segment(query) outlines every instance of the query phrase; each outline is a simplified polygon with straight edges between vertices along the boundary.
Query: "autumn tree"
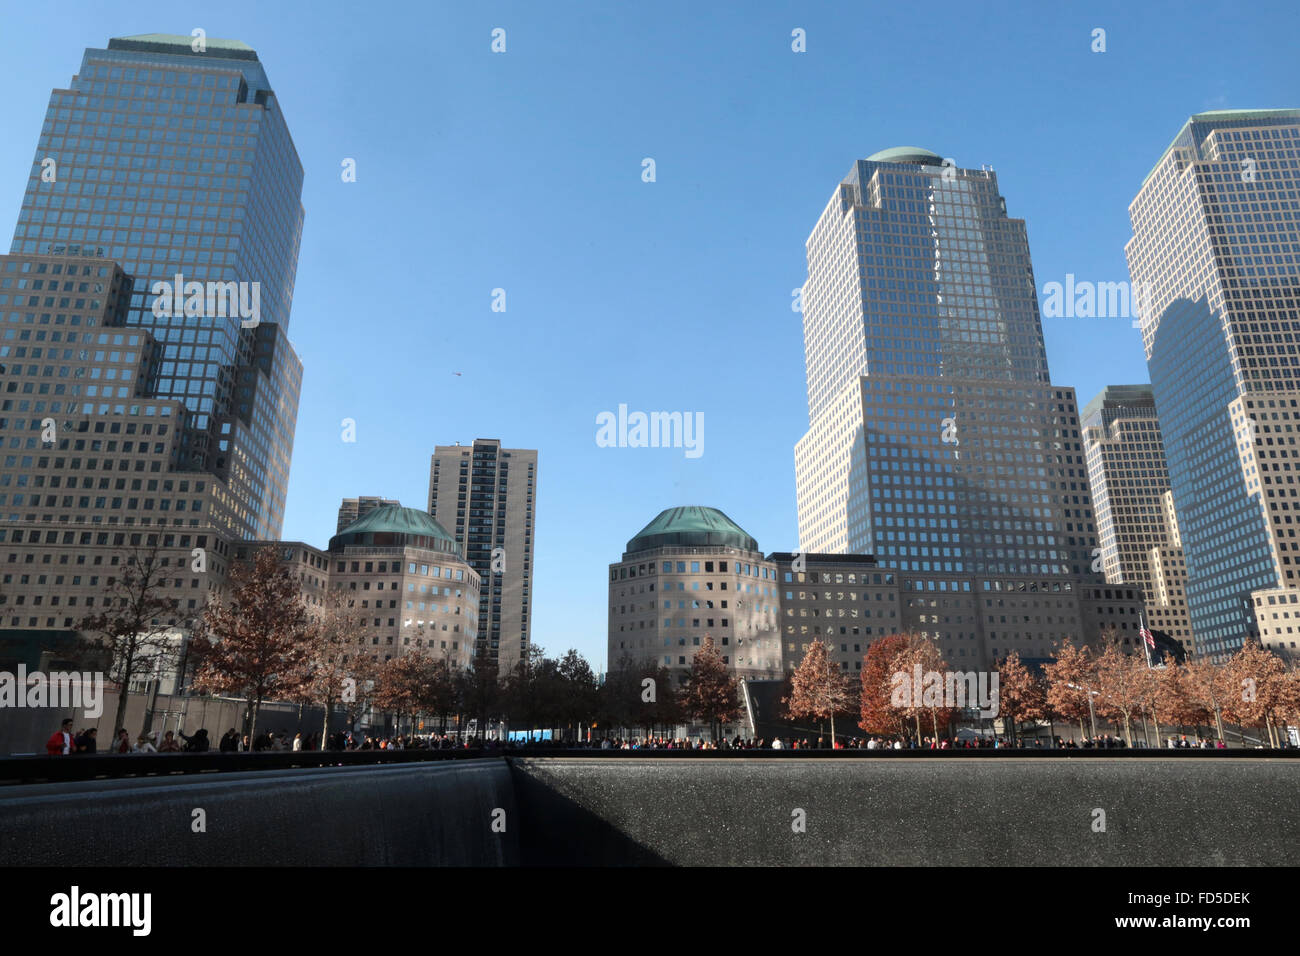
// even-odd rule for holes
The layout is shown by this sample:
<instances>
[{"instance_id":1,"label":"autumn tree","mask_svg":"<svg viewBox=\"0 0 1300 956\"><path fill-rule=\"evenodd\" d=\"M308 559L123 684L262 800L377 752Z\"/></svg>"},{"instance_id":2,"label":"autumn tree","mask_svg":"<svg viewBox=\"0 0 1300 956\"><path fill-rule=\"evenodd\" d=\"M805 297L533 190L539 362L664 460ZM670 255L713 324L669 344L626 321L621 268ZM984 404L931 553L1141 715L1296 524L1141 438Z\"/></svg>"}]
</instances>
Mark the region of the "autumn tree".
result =
<instances>
[{"instance_id":1,"label":"autumn tree","mask_svg":"<svg viewBox=\"0 0 1300 956\"><path fill-rule=\"evenodd\" d=\"M445 732L448 715L453 712L457 704L456 669L447 659L437 658L429 661L426 671L425 682L419 691L417 698L417 706L420 712L439 719L441 732Z\"/></svg>"},{"instance_id":2,"label":"autumn tree","mask_svg":"<svg viewBox=\"0 0 1300 956\"><path fill-rule=\"evenodd\" d=\"M996 668L999 677L998 686L998 712L1009 730L1013 745L1018 741L1017 726L1024 722L1038 719L1044 716L1045 695L1042 686L1023 663L1018 653L1013 650Z\"/></svg>"},{"instance_id":3,"label":"autumn tree","mask_svg":"<svg viewBox=\"0 0 1300 956\"><path fill-rule=\"evenodd\" d=\"M94 640L110 659L110 678L121 686L113 728L124 728L130 682L140 668L163 668L175 663L177 643L169 634L178 619L179 600L164 593L170 582L168 575L179 572L181 567L173 567L159 545L157 536L150 534L147 545L134 545L118 556L119 571L109 578L102 611L84 616L77 626L81 632L98 636Z\"/></svg>"},{"instance_id":4,"label":"autumn tree","mask_svg":"<svg viewBox=\"0 0 1300 956\"><path fill-rule=\"evenodd\" d=\"M879 638L870 644L864 658L860 681L860 716L859 725L866 733L906 736L906 712L891 705L893 675L901 669L900 661L908 647L908 637L902 633Z\"/></svg>"},{"instance_id":5,"label":"autumn tree","mask_svg":"<svg viewBox=\"0 0 1300 956\"><path fill-rule=\"evenodd\" d=\"M1140 701L1140 709L1145 722L1145 714L1150 714L1158 747L1160 738L1162 720L1172 713L1171 703L1173 695L1177 693L1179 677L1177 665L1171 661L1162 667L1150 667L1142 669L1137 676L1137 691Z\"/></svg>"},{"instance_id":6,"label":"autumn tree","mask_svg":"<svg viewBox=\"0 0 1300 956\"><path fill-rule=\"evenodd\" d=\"M1132 718L1141 708L1144 698L1144 673L1148 668L1144 658L1125 654L1116 643L1108 643L1096 661L1095 668L1096 677L1097 705L1102 714L1117 724L1122 720L1127 747L1133 747Z\"/></svg>"},{"instance_id":7,"label":"autumn tree","mask_svg":"<svg viewBox=\"0 0 1300 956\"><path fill-rule=\"evenodd\" d=\"M1281 690L1278 711L1284 724L1300 725L1300 670L1293 661L1289 661Z\"/></svg>"},{"instance_id":8,"label":"autumn tree","mask_svg":"<svg viewBox=\"0 0 1300 956\"><path fill-rule=\"evenodd\" d=\"M944 693L947 664L937 644L923 635L914 632L908 634L908 644L899 669L906 673L907 683L916 685L916 675L920 673L922 686L912 686L910 711L916 720L918 739L921 733L920 716L923 711L929 715L936 744L940 735L940 726L946 731L957 716L957 709L947 706ZM925 688L931 674L938 675L938 685Z\"/></svg>"},{"instance_id":9,"label":"autumn tree","mask_svg":"<svg viewBox=\"0 0 1300 956\"><path fill-rule=\"evenodd\" d=\"M830 719L832 748L835 740L835 715L848 709L854 701L853 688L846 676L830 657L827 644L819 639L809 644L803 659L792 675L790 695L782 700L791 718Z\"/></svg>"},{"instance_id":10,"label":"autumn tree","mask_svg":"<svg viewBox=\"0 0 1300 956\"><path fill-rule=\"evenodd\" d=\"M301 684L305 698L310 702L322 705L324 712L321 740L321 750L326 747L330 714L335 705L355 698L361 678L374 679L372 674L360 674L365 666L357 667L360 661L369 662L359 645L358 635L362 633L362 618L359 611L340 589L327 591L320 613L313 619L309 632L305 672Z\"/></svg>"},{"instance_id":11,"label":"autumn tree","mask_svg":"<svg viewBox=\"0 0 1300 956\"><path fill-rule=\"evenodd\" d=\"M264 700L293 695L302 682L310 649L310 620L300 596L299 585L272 547L263 547L250 562L238 562L231 567L227 594L205 608L195 649L200 662L193 686L203 692L241 696L247 698L250 740L255 738L258 710Z\"/></svg>"},{"instance_id":12,"label":"autumn tree","mask_svg":"<svg viewBox=\"0 0 1300 956\"><path fill-rule=\"evenodd\" d=\"M350 669L350 679L345 685L345 692L339 697L349 728L355 732L358 723L374 704L378 684L380 664L363 650L359 648L357 653L351 656L346 663Z\"/></svg>"},{"instance_id":13,"label":"autumn tree","mask_svg":"<svg viewBox=\"0 0 1300 956\"><path fill-rule=\"evenodd\" d=\"M1082 649L1067 641L1062 641L1057 650L1055 660L1044 666L1044 672L1048 685L1047 699L1053 710L1066 720L1077 721L1081 736L1087 736L1084 730L1084 718L1093 716L1090 701L1096 679L1094 663L1086 649ZM1095 735L1095 723L1092 728Z\"/></svg>"},{"instance_id":14,"label":"autumn tree","mask_svg":"<svg viewBox=\"0 0 1300 956\"><path fill-rule=\"evenodd\" d=\"M1232 703L1232 708L1240 717L1241 721L1266 730L1270 747L1279 747L1276 723L1277 712L1286 694L1285 667L1281 659L1248 638L1226 666L1241 697Z\"/></svg>"},{"instance_id":15,"label":"autumn tree","mask_svg":"<svg viewBox=\"0 0 1300 956\"><path fill-rule=\"evenodd\" d=\"M415 715L420 705L423 685L429 677L429 660L421 653L411 652L386 660L379 666L374 698L376 708L394 714L396 732L400 734L402 717L408 717L413 732L415 723Z\"/></svg>"},{"instance_id":16,"label":"autumn tree","mask_svg":"<svg viewBox=\"0 0 1300 956\"><path fill-rule=\"evenodd\" d=\"M706 634L699 651L695 654L682 696L685 711L691 718L709 724L715 741L721 737L721 725L739 718L738 682L722 659L710 635Z\"/></svg>"}]
</instances>

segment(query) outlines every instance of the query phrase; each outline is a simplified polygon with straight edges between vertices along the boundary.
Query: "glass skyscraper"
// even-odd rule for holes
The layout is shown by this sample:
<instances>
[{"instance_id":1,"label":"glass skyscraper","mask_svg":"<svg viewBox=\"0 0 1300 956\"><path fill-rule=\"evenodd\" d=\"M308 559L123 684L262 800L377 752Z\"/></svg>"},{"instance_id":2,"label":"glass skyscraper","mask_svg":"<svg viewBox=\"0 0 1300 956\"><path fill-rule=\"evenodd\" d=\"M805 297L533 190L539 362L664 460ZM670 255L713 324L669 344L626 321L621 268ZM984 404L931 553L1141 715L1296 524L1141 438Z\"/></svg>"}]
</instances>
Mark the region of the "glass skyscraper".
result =
<instances>
[{"instance_id":1,"label":"glass skyscraper","mask_svg":"<svg viewBox=\"0 0 1300 956\"><path fill-rule=\"evenodd\" d=\"M124 322L147 329L162 349L143 389L152 398L177 400L186 410L177 470L211 473L217 479L211 521L230 537L275 539L281 531L301 378L301 364L287 338L303 215L301 196L303 171L277 100L255 51L239 41L145 34L109 40L108 49L88 49L68 89L52 91L11 247L12 254L96 257L116 261L134 281ZM173 283L179 274L185 282L244 284L250 301L255 283L259 307L255 322L245 315L155 314L155 282Z\"/></svg>"},{"instance_id":2,"label":"glass skyscraper","mask_svg":"<svg viewBox=\"0 0 1300 956\"><path fill-rule=\"evenodd\" d=\"M810 429L795 447L800 546L803 552L874 554L882 567L901 571L905 623L939 640L949 660L999 658L1014 650L1024 657L1046 657L1057 640L1090 640L1105 620L1130 640L1138 628L1135 589L1108 589L1094 564L1097 539L1074 391L1050 382L1025 224L1009 217L993 170L959 168L931 151L901 146L859 161L836 189L807 242L808 276L802 296Z\"/></svg>"},{"instance_id":3,"label":"glass skyscraper","mask_svg":"<svg viewBox=\"0 0 1300 956\"><path fill-rule=\"evenodd\" d=\"M1209 111L1191 116L1159 159L1129 208L1134 234L1126 249L1131 278L1145 298L1142 337L1165 442L1171 486L1186 555L1188 611L1198 651L1218 658L1237 650L1248 635L1294 649L1298 634L1277 608L1295 603L1298 594L1296 470L1291 466L1293 422L1300 394L1300 111L1294 110Z\"/></svg>"}]
</instances>

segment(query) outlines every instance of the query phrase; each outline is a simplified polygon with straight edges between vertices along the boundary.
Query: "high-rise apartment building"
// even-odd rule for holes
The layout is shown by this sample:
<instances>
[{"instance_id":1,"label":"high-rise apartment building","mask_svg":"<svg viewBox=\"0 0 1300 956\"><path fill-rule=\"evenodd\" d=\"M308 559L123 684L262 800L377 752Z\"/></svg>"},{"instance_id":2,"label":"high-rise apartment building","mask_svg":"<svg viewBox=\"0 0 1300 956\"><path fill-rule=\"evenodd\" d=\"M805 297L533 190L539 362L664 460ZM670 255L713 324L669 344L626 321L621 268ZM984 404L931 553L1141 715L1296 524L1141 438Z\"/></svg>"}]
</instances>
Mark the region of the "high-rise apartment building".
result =
<instances>
[{"instance_id":1,"label":"high-rise apartment building","mask_svg":"<svg viewBox=\"0 0 1300 956\"><path fill-rule=\"evenodd\" d=\"M962 169L929 150L901 146L859 161L836 189L807 242L808 276L802 295L810 428L795 449L800 543L803 552L870 554L900 577L905 624L934 637L950 660L988 663L1015 650L1024 658L1046 658L1059 640L1091 641L1099 621L1113 624L1133 643L1141 607L1131 588L1109 588L1090 568L1096 533L1074 391L1050 382L1025 224L1009 217L992 169Z\"/></svg>"},{"instance_id":2,"label":"high-rise apartment building","mask_svg":"<svg viewBox=\"0 0 1300 956\"><path fill-rule=\"evenodd\" d=\"M1249 637L1287 645L1298 638L1280 618L1276 632L1271 615L1295 602L1300 582L1300 539L1296 539L1297 472L1292 463L1292 424L1300 397L1300 109L1202 112L1189 118L1145 180L1129 208L1134 235L1125 248L1131 277L1143 300L1142 337L1162 429L1172 493L1187 563L1187 604L1198 653L1219 659L1232 653ZM1258 611L1268 608L1268 634Z\"/></svg>"},{"instance_id":3,"label":"high-rise apartment building","mask_svg":"<svg viewBox=\"0 0 1300 956\"><path fill-rule=\"evenodd\" d=\"M223 578L232 540L274 539L280 535L302 368L286 337L302 220L302 167L256 52L237 41L151 35L110 40L107 49L88 49L68 88L53 90L37 144L9 255L0 257L0 432L4 458L0 472L0 624L42 642L66 634L101 600L125 549L159 547L170 570L167 593L180 601L177 625L198 612Z\"/></svg>"},{"instance_id":4,"label":"high-rise apartment building","mask_svg":"<svg viewBox=\"0 0 1300 956\"><path fill-rule=\"evenodd\" d=\"M429 512L452 536L481 580L476 657L479 661L493 660L503 675L527 656L531 635L531 606L538 457L537 450L503 448L499 439L476 439L472 445L437 446L430 462Z\"/></svg>"},{"instance_id":5,"label":"high-rise apartment building","mask_svg":"<svg viewBox=\"0 0 1300 956\"><path fill-rule=\"evenodd\" d=\"M1102 570L1108 583L1137 585L1145 595L1146 626L1178 642L1189 655L1194 649L1185 596L1186 567L1171 493L1160 428L1152 388L1148 385L1107 385L1081 412L1085 448L1097 523Z\"/></svg>"}]
</instances>

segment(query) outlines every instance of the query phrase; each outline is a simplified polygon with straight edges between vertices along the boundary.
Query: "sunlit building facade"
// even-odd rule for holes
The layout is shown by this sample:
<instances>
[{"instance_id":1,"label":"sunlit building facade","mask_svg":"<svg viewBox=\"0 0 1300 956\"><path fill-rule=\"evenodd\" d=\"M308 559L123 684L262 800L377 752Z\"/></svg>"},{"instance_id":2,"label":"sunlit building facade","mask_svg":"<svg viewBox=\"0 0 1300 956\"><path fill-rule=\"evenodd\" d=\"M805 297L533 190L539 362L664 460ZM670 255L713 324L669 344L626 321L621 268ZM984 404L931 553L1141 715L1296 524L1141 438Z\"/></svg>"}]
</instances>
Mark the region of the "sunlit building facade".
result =
<instances>
[{"instance_id":1,"label":"sunlit building facade","mask_svg":"<svg viewBox=\"0 0 1300 956\"><path fill-rule=\"evenodd\" d=\"M802 298L810 428L795 448L800 548L804 552L869 554L900 575L903 621L940 642L949 657L987 663L1016 651L1026 658L1047 657L1061 640L1089 642L1099 619L1111 623L1131 642L1137 635L1140 608L1131 589L1090 589L1106 582L1090 569L1097 536L1074 391L1050 381L1025 223L1009 217L993 170L960 168L931 150L900 146L859 161L836 189L807 242L808 275Z\"/></svg>"},{"instance_id":2,"label":"sunlit building facade","mask_svg":"<svg viewBox=\"0 0 1300 956\"><path fill-rule=\"evenodd\" d=\"M1146 626L1178 642L1187 654L1195 652L1185 596L1186 569L1153 393L1150 385L1108 386L1086 405L1082 413L1084 440L1097 521L1102 570L1108 583L1136 585L1145 594Z\"/></svg>"},{"instance_id":3,"label":"sunlit building facade","mask_svg":"<svg viewBox=\"0 0 1300 956\"><path fill-rule=\"evenodd\" d=\"M1300 507L1291 445L1300 371L1300 110L1206 111L1188 119L1141 186L1129 209L1134 234L1125 249L1133 285L1143 290L1142 337L1167 455L1170 484L1186 557L1188 611L1198 653L1219 659L1236 651L1247 638L1292 643L1295 625L1278 618L1279 633L1271 615L1294 603L1300 570L1296 523ZM1268 635L1258 613L1268 607Z\"/></svg>"}]
</instances>

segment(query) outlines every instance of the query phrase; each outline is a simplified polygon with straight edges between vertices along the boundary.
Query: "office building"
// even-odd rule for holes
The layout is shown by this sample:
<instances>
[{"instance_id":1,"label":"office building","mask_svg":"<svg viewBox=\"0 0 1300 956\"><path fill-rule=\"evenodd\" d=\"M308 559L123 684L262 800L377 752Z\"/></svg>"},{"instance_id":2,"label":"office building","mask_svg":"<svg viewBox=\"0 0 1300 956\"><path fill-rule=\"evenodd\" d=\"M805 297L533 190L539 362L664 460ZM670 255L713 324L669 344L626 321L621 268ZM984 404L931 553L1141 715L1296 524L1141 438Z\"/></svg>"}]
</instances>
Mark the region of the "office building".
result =
<instances>
[{"instance_id":1,"label":"office building","mask_svg":"<svg viewBox=\"0 0 1300 956\"><path fill-rule=\"evenodd\" d=\"M1259 611L1268 607L1269 642L1288 645L1297 637L1280 617L1275 632L1270 615L1294 603L1300 567L1295 528L1298 507L1296 473L1291 461L1292 421L1300 397L1300 227L1296 197L1300 190L1300 110L1209 111L1191 116L1158 159L1129 207L1133 236L1125 247L1132 284L1142 292L1141 334L1162 431L1173 501L1186 557L1188 614L1198 653L1219 660L1240 648L1244 640L1266 638Z\"/></svg>"},{"instance_id":2,"label":"office building","mask_svg":"<svg viewBox=\"0 0 1300 956\"><path fill-rule=\"evenodd\" d=\"M1081 412L1084 441L1097 522L1100 551L1097 555L1108 584L1135 584L1145 596L1146 627L1179 643L1188 655L1194 652L1185 596L1186 572L1154 398L1150 385L1111 385L1094 397Z\"/></svg>"},{"instance_id":3,"label":"office building","mask_svg":"<svg viewBox=\"0 0 1300 956\"><path fill-rule=\"evenodd\" d=\"M630 540L620 560L609 565L608 661L613 668L626 658L639 662L651 661L669 668L676 686L688 675L704 636L709 635L725 663L738 678L763 679L779 678L782 670L777 563L765 558L755 540L722 512L711 507L685 506L665 509Z\"/></svg>"},{"instance_id":4,"label":"office building","mask_svg":"<svg viewBox=\"0 0 1300 956\"><path fill-rule=\"evenodd\" d=\"M880 637L898 633L903 629L896 572L885 570L869 555L775 552L766 558L777 566L780 589L780 614L783 669L790 672L800 665L811 641L821 640L828 645L830 658L846 675L859 676L869 643Z\"/></svg>"},{"instance_id":5,"label":"office building","mask_svg":"<svg viewBox=\"0 0 1300 956\"><path fill-rule=\"evenodd\" d=\"M1132 588L1107 588L1090 566L1097 538L1074 390L1050 381L1025 223L1009 217L993 170L957 168L929 150L900 146L858 161L834 192L807 241L808 277L802 297L810 427L795 449L801 552L869 554L900 578L904 624L922 624L950 659L990 663L1016 650L1023 658L1047 658L1058 641L1092 642L1097 621L1112 624L1131 641L1137 634L1141 605Z\"/></svg>"},{"instance_id":6,"label":"office building","mask_svg":"<svg viewBox=\"0 0 1300 956\"><path fill-rule=\"evenodd\" d=\"M391 505L376 508L332 537L328 545L329 589L343 592L362 617L357 646L377 663L413 652L435 657L462 668L471 662L477 632L480 583L479 574L464 560L459 546L439 523L423 511Z\"/></svg>"},{"instance_id":7,"label":"office building","mask_svg":"<svg viewBox=\"0 0 1300 956\"><path fill-rule=\"evenodd\" d=\"M52 633L72 628L102 595L110 569L126 547L160 547L175 564L181 627L221 583L231 541L276 539L281 531L302 366L286 339L302 221L302 170L281 111L256 52L239 41L150 35L111 39L105 49L88 49L68 87L52 91L8 255L0 260L0 356L4 386L0 433L8 462L0 476L0 557L4 562L4 623ZM195 548L205 552L204 571L191 571Z\"/></svg>"}]
</instances>

